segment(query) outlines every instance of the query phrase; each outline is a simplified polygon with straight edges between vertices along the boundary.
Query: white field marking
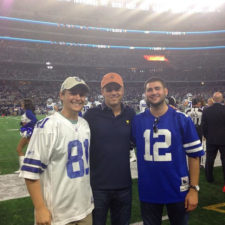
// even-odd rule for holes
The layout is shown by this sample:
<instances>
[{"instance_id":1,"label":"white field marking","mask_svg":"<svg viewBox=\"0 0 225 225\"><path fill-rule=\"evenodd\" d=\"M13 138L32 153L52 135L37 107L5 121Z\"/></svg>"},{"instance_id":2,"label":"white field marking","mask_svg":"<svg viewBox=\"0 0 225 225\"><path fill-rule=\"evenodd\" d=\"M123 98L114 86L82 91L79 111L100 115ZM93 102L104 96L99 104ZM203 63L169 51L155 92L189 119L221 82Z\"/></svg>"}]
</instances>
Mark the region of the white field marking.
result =
<instances>
[{"instance_id":1,"label":"white field marking","mask_svg":"<svg viewBox=\"0 0 225 225\"><path fill-rule=\"evenodd\" d=\"M24 179L18 177L18 174L9 174L5 175L1 175L0 178L0 201L3 201L8 200L21 198L29 196L25 183Z\"/></svg>"},{"instance_id":2,"label":"white field marking","mask_svg":"<svg viewBox=\"0 0 225 225\"><path fill-rule=\"evenodd\" d=\"M15 199L27 197L29 196L29 194L26 187L24 179L18 177L18 174L8 174L6 175L1 175L0 178L0 201L10 200ZM132 223L131 225L143 225L143 222ZM167 215L162 217L162 220L167 220L168 218L168 216Z\"/></svg>"},{"instance_id":3,"label":"white field marking","mask_svg":"<svg viewBox=\"0 0 225 225\"><path fill-rule=\"evenodd\" d=\"M6 130L10 132L13 131L19 131L18 127L17 129L8 129Z\"/></svg>"},{"instance_id":4,"label":"white field marking","mask_svg":"<svg viewBox=\"0 0 225 225\"><path fill-rule=\"evenodd\" d=\"M21 120L21 118L19 117L15 117L9 116L11 117L0 117L0 120L5 120L5 119L9 120L10 119L17 120Z\"/></svg>"}]
</instances>

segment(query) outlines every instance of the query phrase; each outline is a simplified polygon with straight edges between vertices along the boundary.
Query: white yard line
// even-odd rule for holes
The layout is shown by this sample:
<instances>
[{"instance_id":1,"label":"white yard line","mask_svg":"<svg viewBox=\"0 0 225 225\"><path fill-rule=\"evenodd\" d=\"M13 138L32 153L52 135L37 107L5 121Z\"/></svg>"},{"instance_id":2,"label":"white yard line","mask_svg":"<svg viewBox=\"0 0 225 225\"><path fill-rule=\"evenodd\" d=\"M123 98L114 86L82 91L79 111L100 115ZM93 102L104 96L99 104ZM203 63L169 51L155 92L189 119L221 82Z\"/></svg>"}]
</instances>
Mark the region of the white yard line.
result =
<instances>
[{"instance_id":1,"label":"white yard line","mask_svg":"<svg viewBox=\"0 0 225 225\"><path fill-rule=\"evenodd\" d=\"M29 195L26 188L24 179L18 177L18 174L8 174L6 175L1 175L0 178L0 201L3 201L13 199L21 198L29 196Z\"/></svg>"}]
</instances>

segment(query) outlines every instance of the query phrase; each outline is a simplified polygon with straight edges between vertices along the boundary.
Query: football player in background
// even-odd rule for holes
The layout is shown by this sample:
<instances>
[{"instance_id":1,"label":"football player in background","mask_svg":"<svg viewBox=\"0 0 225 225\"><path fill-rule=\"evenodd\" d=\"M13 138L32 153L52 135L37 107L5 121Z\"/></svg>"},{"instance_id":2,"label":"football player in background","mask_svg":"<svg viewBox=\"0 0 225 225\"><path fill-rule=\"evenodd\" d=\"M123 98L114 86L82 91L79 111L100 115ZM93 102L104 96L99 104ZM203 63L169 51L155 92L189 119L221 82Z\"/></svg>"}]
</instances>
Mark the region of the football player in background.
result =
<instances>
[{"instance_id":1,"label":"football player in background","mask_svg":"<svg viewBox=\"0 0 225 225\"><path fill-rule=\"evenodd\" d=\"M188 225L188 212L194 210L197 206L198 202L199 180L199 157L204 154L199 138L191 118L167 105L165 100L168 93L168 90L165 85L164 81L159 78L151 78L145 82L145 89L146 101L149 108L142 113L136 115L132 123L132 132L137 149L138 178L139 196L141 203L141 211L144 225L159 225L162 221L162 214L164 205L166 205L169 218L171 224ZM188 156L188 164L187 166L186 155Z\"/></svg>"},{"instance_id":2,"label":"football player in background","mask_svg":"<svg viewBox=\"0 0 225 225\"><path fill-rule=\"evenodd\" d=\"M95 107L99 105L101 105L104 100L104 97L102 95L98 95L98 100L94 101L93 107Z\"/></svg>"},{"instance_id":3,"label":"football player in background","mask_svg":"<svg viewBox=\"0 0 225 225\"><path fill-rule=\"evenodd\" d=\"M17 150L16 148L19 158L19 170L15 171L15 173L19 173L24 159L24 155L23 150L29 142L31 136L33 132L34 127L37 121L37 119L35 115L35 108L31 100L29 99L24 99L21 104L21 108L25 111L24 112L21 117L21 119L20 126L21 124L20 133L21 137L17 146Z\"/></svg>"},{"instance_id":4,"label":"football player in background","mask_svg":"<svg viewBox=\"0 0 225 225\"><path fill-rule=\"evenodd\" d=\"M88 109L92 108L92 101L88 101L90 100L87 98L86 97L84 108L83 106L82 112L82 116L86 111L87 113Z\"/></svg>"},{"instance_id":5,"label":"football player in background","mask_svg":"<svg viewBox=\"0 0 225 225\"><path fill-rule=\"evenodd\" d=\"M176 101L175 97L171 96L168 96L166 99L166 103L171 107L176 110L177 110Z\"/></svg>"},{"instance_id":6,"label":"football player in background","mask_svg":"<svg viewBox=\"0 0 225 225\"><path fill-rule=\"evenodd\" d=\"M200 141L202 141L202 135L203 137L201 123L202 118L202 114L203 110L201 108L201 100L196 98L194 98L192 102L192 108L189 108L186 112L187 115L190 116L196 128Z\"/></svg>"},{"instance_id":7,"label":"football player in background","mask_svg":"<svg viewBox=\"0 0 225 225\"><path fill-rule=\"evenodd\" d=\"M182 103L179 108L180 111L186 113L187 110L191 108L192 108L192 95L193 94L189 93L185 96L187 97L183 99Z\"/></svg>"},{"instance_id":8,"label":"football player in background","mask_svg":"<svg viewBox=\"0 0 225 225\"><path fill-rule=\"evenodd\" d=\"M192 101L193 95L190 93L187 94L188 108L192 108Z\"/></svg>"},{"instance_id":9,"label":"football player in background","mask_svg":"<svg viewBox=\"0 0 225 225\"><path fill-rule=\"evenodd\" d=\"M139 107L140 113L144 112L146 108L147 107L145 98L145 94L142 94L142 99L140 100Z\"/></svg>"},{"instance_id":10,"label":"football player in background","mask_svg":"<svg viewBox=\"0 0 225 225\"><path fill-rule=\"evenodd\" d=\"M64 107L61 112L56 112L52 115L45 118L37 123L35 127L34 132L30 141L21 171L20 176L25 178L26 184L35 208L35 220L37 225L92 225L92 211L94 207L92 193L90 183L89 158L90 131L88 123L81 117L77 115L82 109L85 103L86 96L89 91L87 84L78 77L68 77L62 84L60 92L60 98Z\"/></svg>"},{"instance_id":11,"label":"football player in background","mask_svg":"<svg viewBox=\"0 0 225 225\"><path fill-rule=\"evenodd\" d=\"M56 103L54 103L52 98L48 98L47 101L46 107L47 113L47 115L51 115L55 113L57 110L58 112L58 108Z\"/></svg>"},{"instance_id":12,"label":"football player in background","mask_svg":"<svg viewBox=\"0 0 225 225\"><path fill-rule=\"evenodd\" d=\"M186 112L187 115L190 116L194 124L198 135L201 142L203 142L203 136L202 127L201 123L203 110L202 109L201 99L195 98L192 101L192 108L188 109ZM205 157L203 156L204 157L200 157L200 164L203 168L204 166Z\"/></svg>"},{"instance_id":13,"label":"football player in background","mask_svg":"<svg viewBox=\"0 0 225 225\"><path fill-rule=\"evenodd\" d=\"M60 99L57 103L57 111L60 112L62 110L63 106L61 101Z\"/></svg>"}]
</instances>

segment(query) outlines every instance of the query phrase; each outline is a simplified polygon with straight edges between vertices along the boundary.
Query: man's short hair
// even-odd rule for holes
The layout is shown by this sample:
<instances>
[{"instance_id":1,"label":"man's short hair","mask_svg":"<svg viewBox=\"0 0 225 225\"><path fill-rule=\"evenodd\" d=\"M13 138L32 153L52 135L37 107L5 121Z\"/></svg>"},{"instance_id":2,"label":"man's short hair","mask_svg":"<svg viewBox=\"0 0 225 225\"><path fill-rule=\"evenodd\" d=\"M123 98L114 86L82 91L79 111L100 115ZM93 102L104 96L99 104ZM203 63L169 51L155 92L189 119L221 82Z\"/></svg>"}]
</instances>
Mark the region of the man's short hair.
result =
<instances>
[{"instance_id":1,"label":"man's short hair","mask_svg":"<svg viewBox=\"0 0 225 225\"><path fill-rule=\"evenodd\" d=\"M156 82L160 82L163 86L165 89L166 85L166 84L164 80L160 78L156 77L153 77L149 78L149 79L145 81L144 86L144 88L145 90L148 83Z\"/></svg>"}]
</instances>

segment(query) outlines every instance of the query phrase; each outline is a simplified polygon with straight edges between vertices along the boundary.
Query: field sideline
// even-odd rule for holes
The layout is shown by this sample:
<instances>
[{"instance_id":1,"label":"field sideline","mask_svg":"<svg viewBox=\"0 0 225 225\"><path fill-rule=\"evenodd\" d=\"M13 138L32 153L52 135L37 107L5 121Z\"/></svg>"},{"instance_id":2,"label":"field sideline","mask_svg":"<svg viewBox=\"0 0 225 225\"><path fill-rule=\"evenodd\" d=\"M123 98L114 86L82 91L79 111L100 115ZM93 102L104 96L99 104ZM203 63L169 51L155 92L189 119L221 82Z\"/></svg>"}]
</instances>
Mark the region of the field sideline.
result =
<instances>
[{"instance_id":1,"label":"field sideline","mask_svg":"<svg viewBox=\"0 0 225 225\"><path fill-rule=\"evenodd\" d=\"M223 184L221 167L214 168L215 176L215 183L210 184L205 181L204 173L204 169L201 169L200 180L200 185L201 189L199 195L199 206L195 211L191 213L189 225L225 225L225 195L222 191ZM11 174L18 169L18 158L16 152L16 147L20 137L18 129L19 127L20 117L0 117L0 175ZM33 225L33 208L32 203L29 197L24 197L22 198L14 199L10 200L0 201L0 225ZM138 197L137 180L133 179L133 192L132 215L131 223L135 223L141 221ZM6 191L0 182L0 195L4 195ZM163 221L163 225L169 225L168 219L167 221Z\"/></svg>"}]
</instances>

